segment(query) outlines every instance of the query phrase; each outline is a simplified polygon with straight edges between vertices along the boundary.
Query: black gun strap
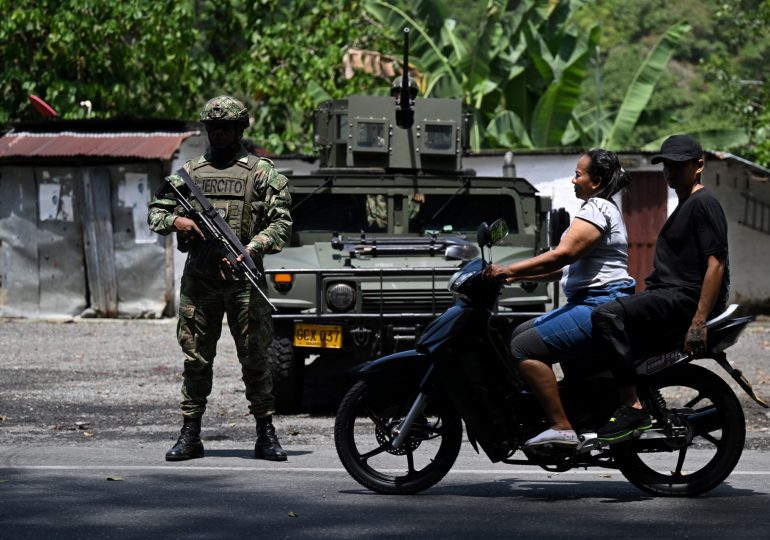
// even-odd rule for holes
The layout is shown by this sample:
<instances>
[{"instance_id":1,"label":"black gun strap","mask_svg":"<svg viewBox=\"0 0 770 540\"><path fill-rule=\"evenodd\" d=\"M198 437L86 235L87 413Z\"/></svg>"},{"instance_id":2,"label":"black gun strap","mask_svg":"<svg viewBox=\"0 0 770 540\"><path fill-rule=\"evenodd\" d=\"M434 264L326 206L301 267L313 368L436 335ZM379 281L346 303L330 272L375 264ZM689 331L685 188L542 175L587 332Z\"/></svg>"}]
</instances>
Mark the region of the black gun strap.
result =
<instances>
[{"instance_id":1,"label":"black gun strap","mask_svg":"<svg viewBox=\"0 0 770 540\"><path fill-rule=\"evenodd\" d=\"M206 197L192 178L182 166L175 173L180 177L193 195L198 201L206 212L208 212L214 207Z\"/></svg>"}]
</instances>

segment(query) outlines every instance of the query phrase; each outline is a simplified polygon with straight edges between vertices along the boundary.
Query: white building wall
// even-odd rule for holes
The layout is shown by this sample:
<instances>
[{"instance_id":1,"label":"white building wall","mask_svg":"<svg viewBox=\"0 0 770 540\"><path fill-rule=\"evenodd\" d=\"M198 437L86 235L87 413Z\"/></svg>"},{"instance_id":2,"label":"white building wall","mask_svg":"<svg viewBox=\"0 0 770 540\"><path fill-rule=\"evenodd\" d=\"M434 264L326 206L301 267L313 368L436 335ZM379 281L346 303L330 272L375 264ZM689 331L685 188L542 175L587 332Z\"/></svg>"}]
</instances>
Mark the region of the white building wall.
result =
<instances>
[{"instance_id":1,"label":"white building wall","mask_svg":"<svg viewBox=\"0 0 770 540\"><path fill-rule=\"evenodd\" d=\"M747 167L741 163L726 161L708 161L702 180L704 185L714 192L722 205L728 221L728 236L731 279L731 290L730 301L739 303L748 301L761 302L770 302L770 235L753 229L742 224L745 202L742 193L747 192L770 205L770 187L766 181L755 179Z\"/></svg>"}]
</instances>

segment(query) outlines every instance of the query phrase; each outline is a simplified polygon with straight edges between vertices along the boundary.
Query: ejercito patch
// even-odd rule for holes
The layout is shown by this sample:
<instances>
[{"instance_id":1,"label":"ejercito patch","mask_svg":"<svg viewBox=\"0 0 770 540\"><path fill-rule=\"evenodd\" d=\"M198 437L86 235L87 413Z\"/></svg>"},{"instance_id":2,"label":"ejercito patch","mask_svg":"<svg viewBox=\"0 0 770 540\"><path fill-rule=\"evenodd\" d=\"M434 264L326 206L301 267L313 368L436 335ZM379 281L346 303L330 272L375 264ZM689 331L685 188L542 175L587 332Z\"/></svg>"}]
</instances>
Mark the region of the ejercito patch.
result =
<instances>
[{"instance_id":1,"label":"ejercito patch","mask_svg":"<svg viewBox=\"0 0 770 540\"><path fill-rule=\"evenodd\" d=\"M245 180L232 178L203 178L198 182L204 194L208 195L227 196L243 196L245 192Z\"/></svg>"}]
</instances>

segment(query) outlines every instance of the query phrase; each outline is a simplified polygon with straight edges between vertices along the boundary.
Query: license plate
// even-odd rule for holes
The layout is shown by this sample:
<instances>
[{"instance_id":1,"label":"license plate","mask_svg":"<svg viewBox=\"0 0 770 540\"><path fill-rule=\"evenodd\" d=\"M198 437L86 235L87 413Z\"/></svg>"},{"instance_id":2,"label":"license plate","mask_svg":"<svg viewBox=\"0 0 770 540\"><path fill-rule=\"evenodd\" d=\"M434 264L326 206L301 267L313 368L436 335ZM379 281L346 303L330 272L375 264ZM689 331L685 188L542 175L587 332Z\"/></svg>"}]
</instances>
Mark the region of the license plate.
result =
<instances>
[{"instance_id":1,"label":"license plate","mask_svg":"<svg viewBox=\"0 0 770 540\"><path fill-rule=\"evenodd\" d=\"M341 348L342 342L342 327L334 325L318 325L297 323L295 326L293 343L295 347L304 347L327 348L337 349Z\"/></svg>"}]
</instances>

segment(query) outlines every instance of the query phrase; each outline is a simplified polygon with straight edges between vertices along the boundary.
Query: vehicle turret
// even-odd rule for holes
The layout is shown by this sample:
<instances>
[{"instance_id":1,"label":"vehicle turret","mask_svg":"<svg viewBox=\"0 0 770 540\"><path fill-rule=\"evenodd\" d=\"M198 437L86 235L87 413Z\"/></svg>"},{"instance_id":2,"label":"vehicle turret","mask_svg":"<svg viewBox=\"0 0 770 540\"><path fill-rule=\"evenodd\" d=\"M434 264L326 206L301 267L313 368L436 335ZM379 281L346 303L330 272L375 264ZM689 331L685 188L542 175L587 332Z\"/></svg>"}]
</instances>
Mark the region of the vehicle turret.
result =
<instances>
[{"instance_id":1,"label":"vehicle turret","mask_svg":"<svg viewBox=\"0 0 770 540\"><path fill-rule=\"evenodd\" d=\"M320 169L370 168L432 172L462 172L462 154L468 148L470 115L463 113L462 99L414 98L416 83L408 75L408 27L404 32L404 60L400 91L395 81L390 96L375 96L355 95L344 99L328 101L320 105L315 114L315 143L320 156Z\"/></svg>"}]
</instances>

